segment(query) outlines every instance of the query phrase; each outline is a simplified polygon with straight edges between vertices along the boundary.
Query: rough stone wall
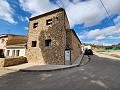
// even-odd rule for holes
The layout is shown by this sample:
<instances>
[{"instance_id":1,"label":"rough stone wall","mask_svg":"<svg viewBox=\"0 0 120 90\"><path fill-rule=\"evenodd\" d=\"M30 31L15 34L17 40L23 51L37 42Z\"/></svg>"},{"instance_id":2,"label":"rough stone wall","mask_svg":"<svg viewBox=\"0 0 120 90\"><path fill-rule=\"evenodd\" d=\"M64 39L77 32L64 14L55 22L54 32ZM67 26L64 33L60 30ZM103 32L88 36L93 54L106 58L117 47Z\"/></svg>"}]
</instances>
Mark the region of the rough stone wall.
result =
<instances>
[{"instance_id":1,"label":"rough stone wall","mask_svg":"<svg viewBox=\"0 0 120 90\"><path fill-rule=\"evenodd\" d=\"M0 58L0 67L3 67L4 65L4 58Z\"/></svg>"},{"instance_id":2,"label":"rough stone wall","mask_svg":"<svg viewBox=\"0 0 120 90\"><path fill-rule=\"evenodd\" d=\"M65 29L70 29L70 25L66 14L65 12Z\"/></svg>"},{"instance_id":3,"label":"rough stone wall","mask_svg":"<svg viewBox=\"0 0 120 90\"><path fill-rule=\"evenodd\" d=\"M64 25L65 23L64 15L65 15L64 11L61 11L44 17L42 17L38 19L30 21L29 28L28 37L28 41L27 46L26 55L28 62L43 64L62 64L60 65L64 64L64 54L66 43L66 34ZM47 47L45 45L45 40L48 40L46 39L51 39L52 41L52 45ZM47 25L46 27L46 20L48 19L52 19L52 25ZM37 41L37 46L35 47L31 47L32 43L32 41ZM38 27L33 29L33 24L38 22Z\"/></svg>"},{"instance_id":4,"label":"rough stone wall","mask_svg":"<svg viewBox=\"0 0 120 90\"><path fill-rule=\"evenodd\" d=\"M0 67L4 67L16 65L24 63L27 63L27 61L26 57L20 57L16 58L5 58L0 61Z\"/></svg>"},{"instance_id":5,"label":"rough stone wall","mask_svg":"<svg viewBox=\"0 0 120 90\"><path fill-rule=\"evenodd\" d=\"M66 29L66 42L67 48L71 50L71 64L74 63L74 62L82 52L81 45L81 43L80 42L71 29Z\"/></svg>"},{"instance_id":6,"label":"rough stone wall","mask_svg":"<svg viewBox=\"0 0 120 90\"><path fill-rule=\"evenodd\" d=\"M67 49L72 49L72 31L70 29L66 29L66 45Z\"/></svg>"},{"instance_id":7,"label":"rough stone wall","mask_svg":"<svg viewBox=\"0 0 120 90\"><path fill-rule=\"evenodd\" d=\"M72 36L72 44L71 57L71 64L73 64L75 60L79 57L80 54L82 54L81 45L81 44L74 34L72 33L74 32L71 32Z\"/></svg>"}]
</instances>

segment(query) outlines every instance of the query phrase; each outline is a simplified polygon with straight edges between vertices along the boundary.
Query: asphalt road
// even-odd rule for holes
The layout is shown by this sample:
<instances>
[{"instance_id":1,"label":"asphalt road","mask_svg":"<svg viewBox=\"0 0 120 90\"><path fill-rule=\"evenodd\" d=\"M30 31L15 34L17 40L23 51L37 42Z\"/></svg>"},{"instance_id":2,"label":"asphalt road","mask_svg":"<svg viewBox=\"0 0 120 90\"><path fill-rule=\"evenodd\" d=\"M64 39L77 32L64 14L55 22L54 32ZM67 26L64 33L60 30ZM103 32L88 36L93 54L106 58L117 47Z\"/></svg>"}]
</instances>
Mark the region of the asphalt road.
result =
<instances>
[{"instance_id":1,"label":"asphalt road","mask_svg":"<svg viewBox=\"0 0 120 90\"><path fill-rule=\"evenodd\" d=\"M86 64L85 62L87 58L87 56L85 56L83 60L85 64L79 67L76 67L69 69L57 71L47 72L11 72L0 76L0 90L120 90L120 61L118 60L116 60L100 57L96 55L92 55L91 57L90 55L90 61Z\"/></svg>"}]
</instances>

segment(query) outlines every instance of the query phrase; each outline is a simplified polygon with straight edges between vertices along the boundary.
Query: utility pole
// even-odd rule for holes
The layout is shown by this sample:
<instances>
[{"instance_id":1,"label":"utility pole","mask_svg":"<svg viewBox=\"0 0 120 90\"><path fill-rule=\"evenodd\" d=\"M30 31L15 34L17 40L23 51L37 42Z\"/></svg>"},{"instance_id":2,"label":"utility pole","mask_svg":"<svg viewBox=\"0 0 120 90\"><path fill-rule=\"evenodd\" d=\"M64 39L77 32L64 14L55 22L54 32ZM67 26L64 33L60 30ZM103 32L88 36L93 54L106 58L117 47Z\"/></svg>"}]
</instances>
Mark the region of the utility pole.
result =
<instances>
[{"instance_id":1,"label":"utility pole","mask_svg":"<svg viewBox=\"0 0 120 90\"><path fill-rule=\"evenodd\" d=\"M7 32L8 30L8 34L10 34L10 30L8 28Z\"/></svg>"}]
</instances>

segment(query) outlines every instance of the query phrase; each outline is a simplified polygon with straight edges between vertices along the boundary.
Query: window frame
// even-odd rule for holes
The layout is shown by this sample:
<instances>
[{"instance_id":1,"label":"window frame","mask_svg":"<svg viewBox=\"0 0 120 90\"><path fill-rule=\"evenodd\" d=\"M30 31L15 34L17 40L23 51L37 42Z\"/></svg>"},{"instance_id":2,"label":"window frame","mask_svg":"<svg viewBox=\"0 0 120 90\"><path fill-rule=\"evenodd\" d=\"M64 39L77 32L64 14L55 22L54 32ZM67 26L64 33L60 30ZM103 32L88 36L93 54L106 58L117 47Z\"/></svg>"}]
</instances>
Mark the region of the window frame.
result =
<instances>
[{"instance_id":1,"label":"window frame","mask_svg":"<svg viewBox=\"0 0 120 90\"><path fill-rule=\"evenodd\" d=\"M10 56L10 50L7 50L6 56Z\"/></svg>"},{"instance_id":2,"label":"window frame","mask_svg":"<svg viewBox=\"0 0 120 90\"><path fill-rule=\"evenodd\" d=\"M15 54L15 50L12 50L12 55L14 58Z\"/></svg>"},{"instance_id":3,"label":"window frame","mask_svg":"<svg viewBox=\"0 0 120 90\"><path fill-rule=\"evenodd\" d=\"M16 50L16 56L20 56L20 50Z\"/></svg>"},{"instance_id":4,"label":"window frame","mask_svg":"<svg viewBox=\"0 0 120 90\"><path fill-rule=\"evenodd\" d=\"M37 41L32 41L32 43L31 47L36 47L37 45Z\"/></svg>"},{"instance_id":5,"label":"window frame","mask_svg":"<svg viewBox=\"0 0 120 90\"><path fill-rule=\"evenodd\" d=\"M38 26L38 22L34 23L33 24L33 28L37 28Z\"/></svg>"},{"instance_id":6,"label":"window frame","mask_svg":"<svg viewBox=\"0 0 120 90\"><path fill-rule=\"evenodd\" d=\"M51 19L47 19L46 22L47 27L48 25L52 25L52 21L53 23L52 19L51 17Z\"/></svg>"},{"instance_id":7,"label":"window frame","mask_svg":"<svg viewBox=\"0 0 120 90\"><path fill-rule=\"evenodd\" d=\"M52 40L50 39L46 39L45 42L45 47L53 46L52 45Z\"/></svg>"}]
</instances>

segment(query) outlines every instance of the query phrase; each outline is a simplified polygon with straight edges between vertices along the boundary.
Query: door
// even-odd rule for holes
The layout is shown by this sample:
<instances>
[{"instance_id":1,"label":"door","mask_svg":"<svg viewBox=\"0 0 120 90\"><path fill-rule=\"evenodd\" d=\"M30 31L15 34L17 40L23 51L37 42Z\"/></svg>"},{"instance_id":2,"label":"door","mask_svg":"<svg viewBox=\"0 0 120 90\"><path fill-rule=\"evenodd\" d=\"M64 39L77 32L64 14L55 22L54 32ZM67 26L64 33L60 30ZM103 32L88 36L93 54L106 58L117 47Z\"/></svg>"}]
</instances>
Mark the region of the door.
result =
<instances>
[{"instance_id":1,"label":"door","mask_svg":"<svg viewBox=\"0 0 120 90\"><path fill-rule=\"evenodd\" d=\"M71 56L70 50L65 50L65 65L70 65L70 56L71 58L70 54Z\"/></svg>"},{"instance_id":2,"label":"door","mask_svg":"<svg viewBox=\"0 0 120 90\"><path fill-rule=\"evenodd\" d=\"M4 54L3 49L0 49L0 58L4 58Z\"/></svg>"}]
</instances>

